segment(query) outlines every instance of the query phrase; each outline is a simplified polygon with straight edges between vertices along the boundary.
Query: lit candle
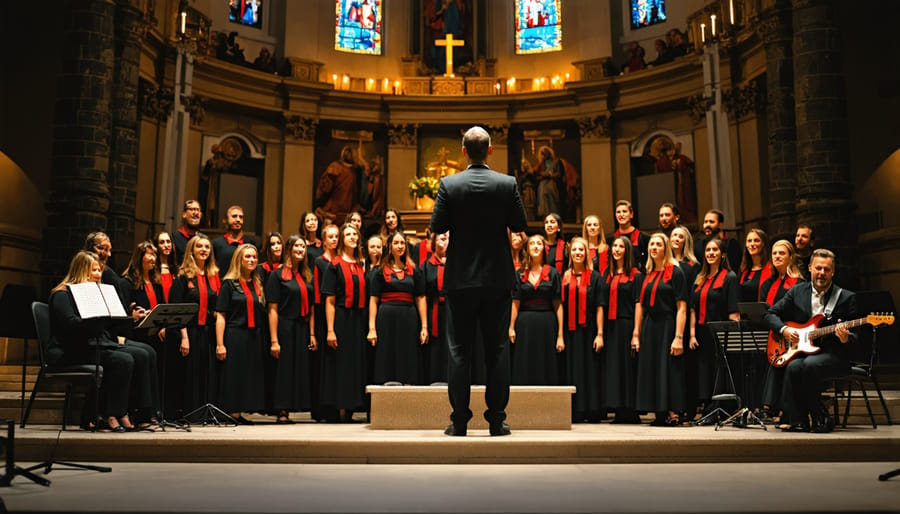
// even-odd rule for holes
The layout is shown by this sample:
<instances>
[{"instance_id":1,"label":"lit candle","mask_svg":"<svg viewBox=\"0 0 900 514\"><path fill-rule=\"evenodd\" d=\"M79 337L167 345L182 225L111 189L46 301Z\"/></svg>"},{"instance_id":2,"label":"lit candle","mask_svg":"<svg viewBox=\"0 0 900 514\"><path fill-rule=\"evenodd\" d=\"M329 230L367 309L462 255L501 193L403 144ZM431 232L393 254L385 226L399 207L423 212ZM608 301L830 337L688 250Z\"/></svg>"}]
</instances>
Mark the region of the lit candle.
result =
<instances>
[{"instance_id":1,"label":"lit candle","mask_svg":"<svg viewBox=\"0 0 900 514\"><path fill-rule=\"evenodd\" d=\"M369 78L366 83L366 92L370 92L374 91L375 87L375 81L373 78Z\"/></svg>"},{"instance_id":2,"label":"lit candle","mask_svg":"<svg viewBox=\"0 0 900 514\"><path fill-rule=\"evenodd\" d=\"M733 0L729 0L729 5L730 23L733 25L735 22L734 11L734 7Z\"/></svg>"},{"instance_id":3,"label":"lit candle","mask_svg":"<svg viewBox=\"0 0 900 514\"><path fill-rule=\"evenodd\" d=\"M507 80L507 93L511 93L515 92L516 81L515 77L511 77L511 78Z\"/></svg>"},{"instance_id":4,"label":"lit candle","mask_svg":"<svg viewBox=\"0 0 900 514\"><path fill-rule=\"evenodd\" d=\"M700 25L701 29L701 41L705 43L705 31L706 25L705 23L701 23Z\"/></svg>"},{"instance_id":5,"label":"lit candle","mask_svg":"<svg viewBox=\"0 0 900 514\"><path fill-rule=\"evenodd\" d=\"M498 82L495 85L495 93L496 95L500 95L501 93L501 85L498 80Z\"/></svg>"},{"instance_id":6,"label":"lit candle","mask_svg":"<svg viewBox=\"0 0 900 514\"><path fill-rule=\"evenodd\" d=\"M715 13L710 15L711 22L710 27L711 25L711 36L715 38L716 32L716 17Z\"/></svg>"},{"instance_id":7,"label":"lit candle","mask_svg":"<svg viewBox=\"0 0 900 514\"><path fill-rule=\"evenodd\" d=\"M181 33L184 34L186 33L186 12L181 12Z\"/></svg>"},{"instance_id":8,"label":"lit candle","mask_svg":"<svg viewBox=\"0 0 900 514\"><path fill-rule=\"evenodd\" d=\"M395 80L393 84L394 90L394 94L395 94L399 95L401 91L400 86L401 84L399 80Z\"/></svg>"},{"instance_id":9,"label":"lit candle","mask_svg":"<svg viewBox=\"0 0 900 514\"><path fill-rule=\"evenodd\" d=\"M337 89L339 85L338 79L338 75L337 74L333 74L332 76L332 80L334 88Z\"/></svg>"},{"instance_id":10,"label":"lit candle","mask_svg":"<svg viewBox=\"0 0 900 514\"><path fill-rule=\"evenodd\" d=\"M389 79L388 78L384 78L382 84L382 92L386 92L385 93L389 91L390 83Z\"/></svg>"}]
</instances>

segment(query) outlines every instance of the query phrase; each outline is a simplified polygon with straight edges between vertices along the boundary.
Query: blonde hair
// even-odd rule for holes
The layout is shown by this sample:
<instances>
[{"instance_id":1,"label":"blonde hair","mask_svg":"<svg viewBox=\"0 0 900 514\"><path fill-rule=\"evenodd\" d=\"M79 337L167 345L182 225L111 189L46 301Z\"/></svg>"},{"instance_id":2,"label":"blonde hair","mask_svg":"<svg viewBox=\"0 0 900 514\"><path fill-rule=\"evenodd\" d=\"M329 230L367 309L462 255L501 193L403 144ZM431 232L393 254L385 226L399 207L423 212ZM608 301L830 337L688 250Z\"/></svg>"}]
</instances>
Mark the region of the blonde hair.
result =
<instances>
[{"instance_id":1,"label":"blonde hair","mask_svg":"<svg viewBox=\"0 0 900 514\"><path fill-rule=\"evenodd\" d=\"M597 220L599 227L599 233L597 237L597 247L599 248L606 244L605 232L604 230L602 221L599 216L592 214L585 217L583 221L582 234L582 238L586 240L590 245L590 239L587 233L587 224L588 220L592 218Z\"/></svg>"},{"instance_id":2,"label":"blonde hair","mask_svg":"<svg viewBox=\"0 0 900 514\"><path fill-rule=\"evenodd\" d=\"M648 243L648 248L650 243L654 238L658 238L662 240L664 249L664 255L663 257L664 265L669 264L676 266L680 263L674 258L669 242L669 238L662 232L656 232L650 236L650 240ZM648 274L652 271L656 271L654 259L650 256L648 250L648 256L645 268Z\"/></svg>"},{"instance_id":3,"label":"blonde hair","mask_svg":"<svg viewBox=\"0 0 900 514\"><path fill-rule=\"evenodd\" d=\"M684 242L682 249L683 256L692 264L698 264L699 262L695 255L693 243L693 239L689 230L683 226L680 225L673 228L672 233L676 232L683 233L684 238ZM674 250L673 255L674 257Z\"/></svg>"},{"instance_id":4,"label":"blonde hair","mask_svg":"<svg viewBox=\"0 0 900 514\"><path fill-rule=\"evenodd\" d=\"M51 290L51 294L58 291L66 289L66 285L82 283L90 281L91 275L91 269L94 262L100 262L99 257L96 253L84 250L80 250L74 255L70 263L69 269L66 275L59 284L58 284Z\"/></svg>"},{"instance_id":5,"label":"blonde hair","mask_svg":"<svg viewBox=\"0 0 900 514\"><path fill-rule=\"evenodd\" d=\"M198 232L186 243L185 251L178 275L191 279L198 275L202 271L207 277L216 276L220 271L215 261L213 248L210 240L207 235ZM210 243L210 254L205 263L204 269L201 269L194 258L194 247L199 240L205 240Z\"/></svg>"},{"instance_id":6,"label":"blonde hair","mask_svg":"<svg viewBox=\"0 0 900 514\"><path fill-rule=\"evenodd\" d=\"M527 249L529 247L532 240L540 240L542 244L543 248L539 255L540 260L542 265L545 264L544 259L544 252L547 247L547 242L544 236L535 234L529 237L526 241L524 245L526 252L525 259L523 263L523 271L526 271L530 269L533 263L533 258L531 254Z\"/></svg>"},{"instance_id":7,"label":"blonde hair","mask_svg":"<svg viewBox=\"0 0 900 514\"><path fill-rule=\"evenodd\" d=\"M772 250L773 252L776 246L782 246L786 248L788 253L788 264L786 270L786 275L795 278L800 278L802 275L799 268L796 263L795 258L795 249L792 243L785 239L781 239L772 244ZM770 264L772 267L774 273L777 277L777 271L773 263L770 258Z\"/></svg>"},{"instance_id":8,"label":"blonde hair","mask_svg":"<svg viewBox=\"0 0 900 514\"><path fill-rule=\"evenodd\" d=\"M357 263L362 264L364 261L361 248L363 244L360 232L355 226L345 223L339 227L339 237L336 249L336 257L342 258L344 247L344 233L346 229L351 229L357 233L357 244L355 248L352 252L352 257ZM382 262L386 260L383 255Z\"/></svg>"},{"instance_id":9,"label":"blonde hair","mask_svg":"<svg viewBox=\"0 0 900 514\"><path fill-rule=\"evenodd\" d=\"M568 271L574 271L574 262L571 258L571 250L576 244L580 244L584 246L585 256L584 268L589 272L593 270L593 261L589 255L589 241L585 238L576 236L569 241L569 253L570 255Z\"/></svg>"},{"instance_id":10,"label":"blonde hair","mask_svg":"<svg viewBox=\"0 0 900 514\"><path fill-rule=\"evenodd\" d=\"M257 253L258 258L258 251L254 245L246 243L238 246L233 255L228 270L225 275L223 280L232 280L237 281L241 279L241 264L244 254L251 250ZM251 271L250 275L259 293L259 299L260 303L265 303L262 282L258 273Z\"/></svg>"}]
</instances>

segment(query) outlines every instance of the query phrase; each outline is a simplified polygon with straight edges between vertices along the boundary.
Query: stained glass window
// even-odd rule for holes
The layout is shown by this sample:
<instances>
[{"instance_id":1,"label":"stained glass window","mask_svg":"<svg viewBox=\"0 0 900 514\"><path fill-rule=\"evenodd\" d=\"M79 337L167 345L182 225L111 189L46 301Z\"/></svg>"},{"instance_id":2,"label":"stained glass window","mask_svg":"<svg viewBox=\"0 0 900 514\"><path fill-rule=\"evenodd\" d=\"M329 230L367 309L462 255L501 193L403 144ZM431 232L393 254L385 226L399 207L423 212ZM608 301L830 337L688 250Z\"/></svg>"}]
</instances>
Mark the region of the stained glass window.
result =
<instances>
[{"instance_id":1,"label":"stained glass window","mask_svg":"<svg viewBox=\"0 0 900 514\"><path fill-rule=\"evenodd\" d=\"M558 51L562 49L562 35L561 0L515 0L516 20L516 54L522 54Z\"/></svg>"},{"instance_id":2,"label":"stained glass window","mask_svg":"<svg viewBox=\"0 0 900 514\"><path fill-rule=\"evenodd\" d=\"M336 8L335 49L340 51L378 55L382 55L382 8L383 0L335 0Z\"/></svg>"}]
</instances>

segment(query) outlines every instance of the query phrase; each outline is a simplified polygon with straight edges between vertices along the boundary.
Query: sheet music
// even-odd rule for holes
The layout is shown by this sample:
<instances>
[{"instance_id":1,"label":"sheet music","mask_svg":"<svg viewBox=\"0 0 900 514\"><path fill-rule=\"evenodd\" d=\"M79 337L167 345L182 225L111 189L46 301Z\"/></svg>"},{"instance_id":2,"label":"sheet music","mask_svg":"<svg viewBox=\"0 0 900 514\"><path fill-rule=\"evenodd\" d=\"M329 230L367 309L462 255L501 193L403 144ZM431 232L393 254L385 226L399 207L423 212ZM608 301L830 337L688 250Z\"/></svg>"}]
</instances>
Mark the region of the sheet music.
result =
<instances>
[{"instance_id":1,"label":"sheet music","mask_svg":"<svg viewBox=\"0 0 900 514\"><path fill-rule=\"evenodd\" d=\"M116 318L129 318L122 303L114 286L100 283L99 287L108 309L109 316Z\"/></svg>"},{"instance_id":2,"label":"sheet music","mask_svg":"<svg viewBox=\"0 0 900 514\"><path fill-rule=\"evenodd\" d=\"M67 286L72 295L81 318L86 319L106 317L110 316L109 311L100 289L95 282L85 282L77 284L70 284Z\"/></svg>"}]
</instances>

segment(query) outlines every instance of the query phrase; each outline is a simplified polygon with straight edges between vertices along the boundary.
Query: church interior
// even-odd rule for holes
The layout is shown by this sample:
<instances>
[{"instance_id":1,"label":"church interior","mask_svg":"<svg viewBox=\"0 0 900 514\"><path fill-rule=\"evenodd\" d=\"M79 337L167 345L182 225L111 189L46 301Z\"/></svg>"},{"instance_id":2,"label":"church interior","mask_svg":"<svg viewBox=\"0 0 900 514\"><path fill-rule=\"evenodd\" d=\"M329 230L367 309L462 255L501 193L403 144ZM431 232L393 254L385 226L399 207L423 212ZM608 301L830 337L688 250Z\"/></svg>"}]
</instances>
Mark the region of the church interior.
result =
<instances>
[{"instance_id":1,"label":"church interior","mask_svg":"<svg viewBox=\"0 0 900 514\"><path fill-rule=\"evenodd\" d=\"M135 245L161 231L179 228L184 200L200 200L203 232L221 236L228 206L243 206L245 232L259 238L270 232L297 233L302 212L313 211L340 224L349 211L362 211L367 234L378 230L388 208L401 212L406 231L421 238L429 222L434 194L427 184L467 168L460 142L464 130L479 124L492 136L491 168L517 177L532 233L542 232L547 187L569 234L580 232L584 216L598 215L607 234L615 230L614 203L624 198L634 205L636 226L650 234L657 226L658 207L667 201L680 206L682 224L697 232L708 209L723 210L727 234L741 240L750 228L761 227L774 239L792 238L798 223L815 227L816 244L837 254L837 281L852 290L900 292L900 114L900 45L891 28L900 15L900 3L821 0L68 0L61 2L12 2L4 5L2 38L7 52L0 83L0 289L12 283L31 287L37 299L45 299L90 231L103 230L111 236L113 267L124 268ZM19 337L1 326L2 368L13 377L3 417L18 417L16 374L24 361ZM884 389L900 389L900 337L896 328L884 331L880 366L888 377ZM880 425L877 445L897 459L897 432ZM353 171L351 183L336 179L345 168ZM900 395L893 394L892 411L900 407ZM562 170L549 178L549 165Z\"/></svg>"}]
</instances>

